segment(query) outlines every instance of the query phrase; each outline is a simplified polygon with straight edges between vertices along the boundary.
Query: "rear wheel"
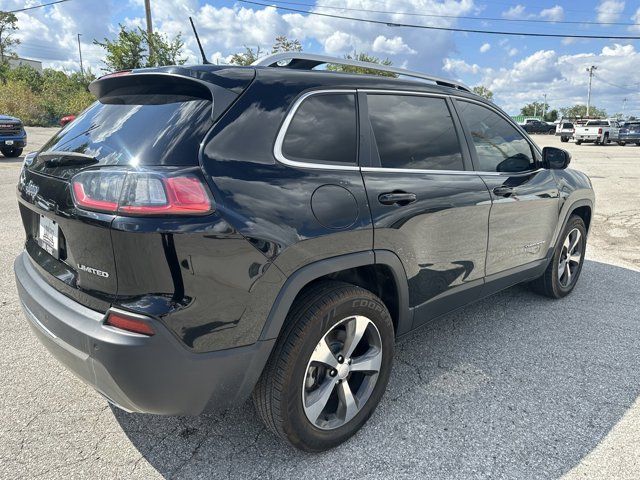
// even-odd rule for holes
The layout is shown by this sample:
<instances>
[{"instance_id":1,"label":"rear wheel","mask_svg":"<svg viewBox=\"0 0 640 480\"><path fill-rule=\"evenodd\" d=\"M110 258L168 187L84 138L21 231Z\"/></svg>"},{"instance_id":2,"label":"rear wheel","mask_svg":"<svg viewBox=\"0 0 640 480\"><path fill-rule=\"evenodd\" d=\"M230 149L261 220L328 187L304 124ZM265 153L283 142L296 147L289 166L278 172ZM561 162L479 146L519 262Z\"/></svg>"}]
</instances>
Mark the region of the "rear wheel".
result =
<instances>
[{"instance_id":1,"label":"rear wheel","mask_svg":"<svg viewBox=\"0 0 640 480\"><path fill-rule=\"evenodd\" d=\"M367 290L341 282L327 282L310 288L292 307L284 329L253 393L253 402L263 421L271 431L294 446L306 451L317 452L332 448L347 440L361 428L373 412L384 392L389 378L394 348L394 330L390 315L380 299Z\"/></svg>"},{"instance_id":2,"label":"rear wheel","mask_svg":"<svg viewBox=\"0 0 640 480\"><path fill-rule=\"evenodd\" d=\"M618 141L617 143L619 144L617 145L624 146L626 145L626 142L622 141Z\"/></svg>"},{"instance_id":3,"label":"rear wheel","mask_svg":"<svg viewBox=\"0 0 640 480\"><path fill-rule=\"evenodd\" d=\"M0 150L3 155L8 158L13 158L18 157L23 154L23 149L21 148L17 148L13 147L11 148L4 148Z\"/></svg>"},{"instance_id":4,"label":"rear wheel","mask_svg":"<svg viewBox=\"0 0 640 480\"><path fill-rule=\"evenodd\" d=\"M580 140L576 140L575 143L577 145L581 145L582 143L582 141Z\"/></svg>"},{"instance_id":5,"label":"rear wheel","mask_svg":"<svg viewBox=\"0 0 640 480\"><path fill-rule=\"evenodd\" d=\"M533 289L539 293L552 298L561 298L569 294L575 286L580 275L584 259L586 244L586 229L583 219L573 214L569 220L555 249L553 257L544 274L531 283Z\"/></svg>"},{"instance_id":6,"label":"rear wheel","mask_svg":"<svg viewBox=\"0 0 640 480\"><path fill-rule=\"evenodd\" d=\"M563 143L567 143L569 139L568 137L562 136L561 138L561 142Z\"/></svg>"}]
</instances>

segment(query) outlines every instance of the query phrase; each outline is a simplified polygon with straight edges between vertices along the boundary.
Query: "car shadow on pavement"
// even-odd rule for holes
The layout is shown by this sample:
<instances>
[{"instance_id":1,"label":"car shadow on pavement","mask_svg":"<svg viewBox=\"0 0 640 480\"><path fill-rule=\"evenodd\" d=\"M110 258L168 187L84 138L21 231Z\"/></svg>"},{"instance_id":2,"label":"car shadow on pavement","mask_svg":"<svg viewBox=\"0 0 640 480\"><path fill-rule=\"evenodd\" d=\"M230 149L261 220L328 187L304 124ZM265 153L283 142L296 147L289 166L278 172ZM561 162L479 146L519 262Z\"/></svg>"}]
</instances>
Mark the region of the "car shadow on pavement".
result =
<instances>
[{"instance_id":1,"label":"car shadow on pavement","mask_svg":"<svg viewBox=\"0 0 640 480\"><path fill-rule=\"evenodd\" d=\"M407 478L424 477L447 478L555 478L570 470L600 443L640 394L640 306L637 300L640 272L587 260L579 285L570 297L556 301L537 296L521 285L436 320L398 343L394 369L386 396L369 422L353 439L335 450L315 455L301 453L284 444L263 427L249 402L228 412L191 418L128 414L113 407L115 418L143 457L166 478Z\"/></svg>"}]
</instances>

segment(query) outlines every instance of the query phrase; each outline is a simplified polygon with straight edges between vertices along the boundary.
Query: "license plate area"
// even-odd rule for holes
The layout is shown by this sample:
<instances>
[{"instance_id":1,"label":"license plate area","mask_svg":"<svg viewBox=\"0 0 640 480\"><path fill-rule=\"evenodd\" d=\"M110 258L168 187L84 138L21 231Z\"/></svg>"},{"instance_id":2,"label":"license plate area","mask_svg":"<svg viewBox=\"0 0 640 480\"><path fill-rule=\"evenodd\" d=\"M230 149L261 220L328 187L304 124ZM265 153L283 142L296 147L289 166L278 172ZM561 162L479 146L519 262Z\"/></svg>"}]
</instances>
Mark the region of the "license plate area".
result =
<instances>
[{"instance_id":1,"label":"license plate area","mask_svg":"<svg viewBox=\"0 0 640 480\"><path fill-rule=\"evenodd\" d=\"M44 250L55 258L59 259L59 227L57 223L45 216L40 215L40 218L38 231L37 242L40 246Z\"/></svg>"},{"instance_id":2,"label":"license plate area","mask_svg":"<svg viewBox=\"0 0 640 480\"><path fill-rule=\"evenodd\" d=\"M12 140L7 140L6 142L5 140L5 145L11 146L14 145L14 141Z\"/></svg>"}]
</instances>

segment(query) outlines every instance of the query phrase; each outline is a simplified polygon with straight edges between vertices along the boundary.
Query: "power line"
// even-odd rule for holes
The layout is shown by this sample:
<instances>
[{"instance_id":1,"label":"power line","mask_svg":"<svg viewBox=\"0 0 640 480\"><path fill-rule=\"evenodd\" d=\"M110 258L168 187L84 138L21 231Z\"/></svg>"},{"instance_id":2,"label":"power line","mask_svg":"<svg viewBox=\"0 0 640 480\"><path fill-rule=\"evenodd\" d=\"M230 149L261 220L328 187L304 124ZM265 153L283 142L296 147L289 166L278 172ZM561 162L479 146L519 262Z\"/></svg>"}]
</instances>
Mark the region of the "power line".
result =
<instances>
[{"instance_id":1,"label":"power line","mask_svg":"<svg viewBox=\"0 0 640 480\"><path fill-rule=\"evenodd\" d=\"M16 13L35 9L53 5L62 3L70 1L71 0L58 0L51 2L37 5L14 10L6 12L4 13Z\"/></svg>"},{"instance_id":2,"label":"power line","mask_svg":"<svg viewBox=\"0 0 640 480\"><path fill-rule=\"evenodd\" d=\"M635 92L639 90L638 85L634 86L628 85L630 86L625 86L610 82L602 78L601 76L594 73L594 76L600 81L608 85L625 90Z\"/></svg>"},{"instance_id":3,"label":"power line","mask_svg":"<svg viewBox=\"0 0 640 480\"><path fill-rule=\"evenodd\" d=\"M404 12L355 8L333 6L318 4L313 5L305 3L288 1L277 0L278 4L292 5L335 10L375 13L394 15L402 15L420 17L438 18L459 19L506 22L527 23L556 24L568 24L605 26L609 25L622 26L639 26L640 23L620 22L604 22L582 21L563 21L532 19L516 19L493 17L463 16L436 14L428 14L413 12Z\"/></svg>"},{"instance_id":4,"label":"power line","mask_svg":"<svg viewBox=\"0 0 640 480\"><path fill-rule=\"evenodd\" d=\"M286 7L249 0L238 0L238 2L248 4L266 7L272 7L287 11L330 18L382 25L393 27L402 27L444 31L456 32L477 33L495 35L537 37L566 38L595 39L611 39L640 40L640 36L604 35L587 35L565 34L540 33L518 32L487 30L462 28L429 26L414 24L402 23L346 16L316 12L301 9Z\"/></svg>"}]
</instances>

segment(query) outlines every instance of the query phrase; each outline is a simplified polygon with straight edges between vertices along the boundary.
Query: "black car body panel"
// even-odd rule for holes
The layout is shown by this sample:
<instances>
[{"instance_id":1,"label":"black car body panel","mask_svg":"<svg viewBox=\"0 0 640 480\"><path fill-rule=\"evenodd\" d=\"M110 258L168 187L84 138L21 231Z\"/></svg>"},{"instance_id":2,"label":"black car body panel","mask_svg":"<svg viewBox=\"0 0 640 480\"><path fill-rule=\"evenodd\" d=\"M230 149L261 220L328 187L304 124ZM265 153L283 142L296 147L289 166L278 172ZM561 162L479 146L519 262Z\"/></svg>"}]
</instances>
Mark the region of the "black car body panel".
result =
<instances>
[{"instance_id":1,"label":"black car body panel","mask_svg":"<svg viewBox=\"0 0 640 480\"><path fill-rule=\"evenodd\" d=\"M239 68L199 66L152 69L104 78L91 86L101 101L58 135L23 170L17 193L27 238L26 251L15 263L20 296L38 335L59 358L113 401L130 410L158 413L196 413L208 407L222 407L249 395L286 320L290 306L303 289L320 278L335 278L366 286L374 279L386 282L377 294L386 302L399 336L431 319L515 283L532 278L543 272L565 220L578 207L588 220L595 202L589 180L578 171L541 169L541 152L527 137L536 167L511 174L478 171L479 159L455 102L463 100L480 104L508 120L498 108L472 94L452 88L391 78L275 68ZM84 210L75 206L69 181L77 171L115 169L188 169L210 188L215 210L205 216L141 217ZM369 114L368 95L391 94L444 99L456 139L448 147L459 151L460 167L457 171L397 170L381 167ZM288 157L283 137L309 98L333 94L345 95L353 107L354 157L341 164L304 164ZM104 317L115 308L141 316L157 327L158 334L145 341L104 325ZM106 129L92 112L119 110L148 119L147 129L153 124L154 111L165 112L157 139L147 132L137 143L127 116ZM60 314L52 316L49 328L38 305L77 302L79 312L85 312L90 330ZM56 221L61 232L59 254L53 256L37 242L40 215ZM58 353L60 345L38 327L38 322L82 353L80 357L104 370L102 380L83 371L77 360ZM59 163L46 164L46 154L68 149L93 156L97 162L58 169ZM124 373L125 362L135 363L146 350L150 354L133 373ZM133 379L154 368L161 369L138 387ZM205 385L196 386L196 376L217 371ZM170 116L174 105L194 115ZM192 364L198 366L183 380L178 375ZM507 196L495 195L500 187L514 190ZM122 139L119 151L106 137ZM401 194L399 203L387 203L387 197ZM238 379L218 372L228 368ZM77 334L60 333L76 328ZM163 395L167 402L151 399Z\"/></svg>"}]
</instances>

